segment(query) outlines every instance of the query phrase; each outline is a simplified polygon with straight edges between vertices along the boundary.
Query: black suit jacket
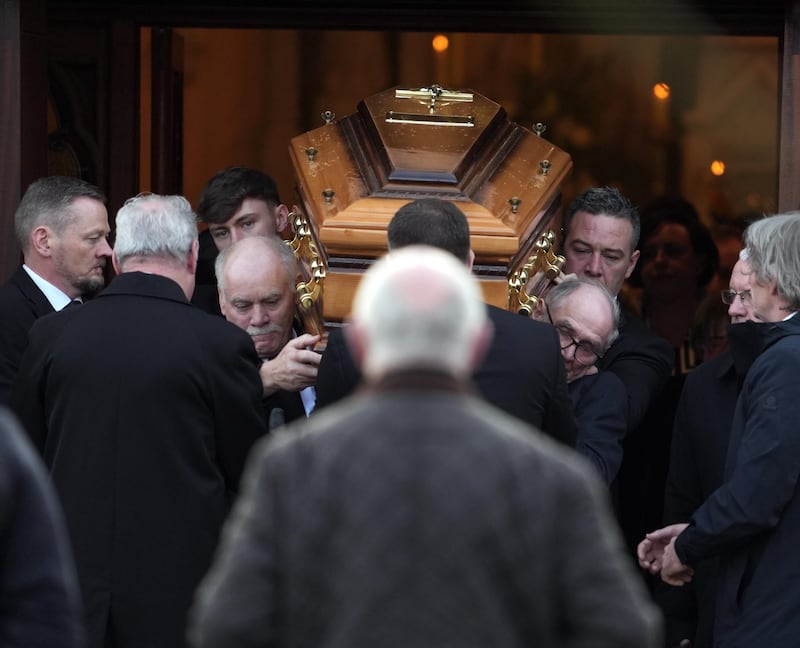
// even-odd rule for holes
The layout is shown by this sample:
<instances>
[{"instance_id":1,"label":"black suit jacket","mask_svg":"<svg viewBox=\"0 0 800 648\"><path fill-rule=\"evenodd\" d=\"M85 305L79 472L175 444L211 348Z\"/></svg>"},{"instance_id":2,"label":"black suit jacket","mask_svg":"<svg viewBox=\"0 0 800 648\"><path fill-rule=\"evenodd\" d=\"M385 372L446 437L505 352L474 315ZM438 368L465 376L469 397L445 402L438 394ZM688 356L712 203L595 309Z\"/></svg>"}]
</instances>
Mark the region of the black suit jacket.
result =
<instances>
[{"instance_id":1,"label":"black suit jacket","mask_svg":"<svg viewBox=\"0 0 800 648\"><path fill-rule=\"evenodd\" d=\"M628 432L634 430L642 421L650 405L662 390L673 371L675 353L670 344L649 330L641 320L629 312L623 311L619 328L619 336L597 364L598 370L607 370L616 374L625 386L628 396Z\"/></svg>"},{"instance_id":2,"label":"black suit jacket","mask_svg":"<svg viewBox=\"0 0 800 648\"><path fill-rule=\"evenodd\" d=\"M280 390L263 399L263 405L265 418L269 431L283 424L305 417L305 409L299 392L292 392Z\"/></svg>"},{"instance_id":3,"label":"black suit jacket","mask_svg":"<svg viewBox=\"0 0 800 648\"><path fill-rule=\"evenodd\" d=\"M31 344L23 361L12 401L26 429L42 452L63 506L86 609L91 646L103 646L107 630L118 632L131 645L165 648L183 647L185 615L197 583L210 564L220 528L236 493L245 458L254 440L266 433L261 406L262 389L255 349L249 336L233 324L192 307L175 281L157 275L134 272L121 274L92 302L39 319L30 332Z\"/></svg>"},{"instance_id":4,"label":"black suit jacket","mask_svg":"<svg viewBox=\"0 0 800 648\"><path fill-rule=\"evenodd\" d=\"M567 387L565 370L554 327L489 305L488 314L494 328L494 336L486 356L474 375L476 386L487 401L570 446L574 446L576 435L576 425ZM320 365L317 380L317 399L315 412L351 393L361 381L361 375L347 347L341 330L336 329L331 332Z\"/></svg>"},{"instance_id":5,"label":"black suit jacket","mask_svg":"<svg viewBox=\"0 0 800 648\"><path fill-rule=\"evenodd\" d=\"M730 352L726 352L702 364L687 374L675 417L664 506L664 523L669 524L689 521L695 511L722 483L733 418L739 391L739 381ZM712 648L713 627L718 565L717 559L709 559L697 564L693 581L683 588L659 587L655 594L664 611L668 640L675 644L682 638L692 639L694 648Z\"/></svg>"},{"instance_id":6,"label":"black suit jacket","mask_svg":"<svg viewBox=\"0 0 800 648\"><path fill-rule=\"evenodd\" d=\"M55 311L48 300L24 269L20 266L0 289L0 404L8 404L24 352L28 345L28 332L38 318Z\"/></svg>"},{"instance_id":7,"label":"black suit jacket","mask_svg":"<svg viewBox=\"0 0 800 648\"><path fill-rule=\"evenodd\" d=\"M596 466L605 483L610 485L616 477L622 461L623 453L623 442L627 429L627 396L624 386L618 377L612 372L604 371L577 379L569 384L569 391L578 425L576 449Z\"/></svg>"}]
</instances>

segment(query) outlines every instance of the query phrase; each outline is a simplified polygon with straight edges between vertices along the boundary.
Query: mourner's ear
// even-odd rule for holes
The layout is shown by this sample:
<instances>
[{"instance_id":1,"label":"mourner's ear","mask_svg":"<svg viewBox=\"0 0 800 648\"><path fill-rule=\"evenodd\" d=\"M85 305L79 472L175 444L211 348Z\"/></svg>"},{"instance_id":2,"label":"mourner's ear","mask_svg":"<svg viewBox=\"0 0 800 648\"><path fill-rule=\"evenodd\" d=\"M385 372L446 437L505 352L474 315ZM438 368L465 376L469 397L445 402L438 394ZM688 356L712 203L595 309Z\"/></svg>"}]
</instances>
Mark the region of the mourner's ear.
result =
<instances>
[{"instance_id":1,"label":"mourner's ear","mask_svg":"<svg viewBox=\"0 0 800 648\"><path fill-rule=\"evenodd\" d=\"M115 274L119 274L121 273L120 264L115 250L112 249L112 254L111 258L113 269L114 267Z\"/></svg>"},{"instance_id":2,"label":"mourner's ear","mask_svg":"<svg viewBox=\"0 0 800 648\"><path fill-rule=\"evenodd\" d=\"M544 300L540 298L531 313L531 318L535 320L545 320L545 314L544 307L545 309L545 304Z\"/></svg>"},{"instance_id":3,"label":"mourner's ear","mask_svg":"<svg viewBox=\"0 0 800 648\"><path fill-rule=\"evenodd\" d=\"M278 235L285 230L286 230L289 224L289 211L286 205L280 203L275 210L276 228L276 232ZM299 211L296 207L295 210Z\"/></svg>"},{"instance_id":4,"label":"mourner's ear","mask_svg":"<svg viewBox=\"0 0 800 648\"><path fill-rule=\"evenodd\" d=\"M42 225L35 228L31 233L31 244L35 252L42 257L50 257L52 254L51 246L54 233L49 227Z\"/></svg>"},{"instance_id":5,"label":"mourner's ear","mask_svg":"<svg viewBox=\"0 0 800 648\"><path fill-rule=\"evenodd\" d=\"M187 268L193 277L196 273L196 268L199 256L199 240L194 240L189 254L187 260Z\"/></svg>"},{"instance_id":6,"label":"mourner's ear","mask_svg":"<svg viewBox=\"0 0 800 648\"><path fill-rule=\"evenodd\" d=\"M467 267L471 272L474 262L475 258L475 254L473 250L471 249L470 249L468 254L467 261Z\"/></svg>"}]
</instances>

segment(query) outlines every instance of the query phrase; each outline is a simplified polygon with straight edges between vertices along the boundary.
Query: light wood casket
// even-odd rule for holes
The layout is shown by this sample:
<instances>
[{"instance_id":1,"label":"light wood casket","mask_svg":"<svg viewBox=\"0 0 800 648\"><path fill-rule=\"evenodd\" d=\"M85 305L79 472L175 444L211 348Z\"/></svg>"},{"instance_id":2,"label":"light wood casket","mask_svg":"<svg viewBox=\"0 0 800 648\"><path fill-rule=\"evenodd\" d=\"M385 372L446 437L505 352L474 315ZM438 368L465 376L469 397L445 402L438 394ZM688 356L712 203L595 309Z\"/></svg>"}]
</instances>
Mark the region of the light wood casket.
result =
<instances>
[{"instance_id":1,"label":"light wood casket","mask_svg":"<svg viewBox=\"0 0 800 648\"><path fill-rule=\"evenodd\" d=\"M315 309L328 326L346 318L361 274L387 250L386 231L390 219L401 206L416 198L435 197L455 202L468 218L475 259L474 273L479 277L487 303L520 311L517 294L529 275L531 255L543 250L542 234L560 222L560 192L573 166L569 155L542 138L540 124L535 132L510 121L502 106L472 91L453 92L434 86L420 89L393 88L364 99L353 114L337 120L333 114L323 113L326 124L292 139L290 149L300 207L294 214L295 251L303 260L309 279L298 287L301 304L307 309Z\"/></svg>"}]
</instances>

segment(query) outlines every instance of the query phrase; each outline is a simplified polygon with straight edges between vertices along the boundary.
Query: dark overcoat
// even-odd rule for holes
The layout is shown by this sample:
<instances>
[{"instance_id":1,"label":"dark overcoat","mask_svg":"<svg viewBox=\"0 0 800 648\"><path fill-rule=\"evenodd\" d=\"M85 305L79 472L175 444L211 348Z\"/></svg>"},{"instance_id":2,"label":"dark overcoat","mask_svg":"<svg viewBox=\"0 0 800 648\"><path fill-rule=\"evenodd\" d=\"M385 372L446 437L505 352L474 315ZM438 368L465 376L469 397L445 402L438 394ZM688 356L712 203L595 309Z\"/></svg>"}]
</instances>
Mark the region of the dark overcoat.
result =
<instances>
[{"instance_id":1,"label":"dark overcoat","mask_svg":"<svg viewBox=\"0 0 800 648\"><path fill-rule=\"evenodd\" d=\"M28 333L34 322L39 318L54 311L52 305L24 269L20 266L0 289L0 404L8 404L21 360L28 343Z\"/></svg>"},{"instance_id":2,"label":"dark overcoat","mask_svg":"<svg viewBox=\"0 0 800 648\"><path fill-rule=\"evenodd\" d=\"M42 453L62 503L75 556L86 612L91 648L102 648L111 635L113 645L175 648L184 644L185 615L195 586L208 567L223 521L236 492L245 457L255 439L265 433L257 357L250 337L234 325L191 306L176 282L158 275L134 272L118 275L104 292L89 303L38 320L31 331L29 348L21 368L13 402L25 427Z\"/></svg>"}]
</instances>

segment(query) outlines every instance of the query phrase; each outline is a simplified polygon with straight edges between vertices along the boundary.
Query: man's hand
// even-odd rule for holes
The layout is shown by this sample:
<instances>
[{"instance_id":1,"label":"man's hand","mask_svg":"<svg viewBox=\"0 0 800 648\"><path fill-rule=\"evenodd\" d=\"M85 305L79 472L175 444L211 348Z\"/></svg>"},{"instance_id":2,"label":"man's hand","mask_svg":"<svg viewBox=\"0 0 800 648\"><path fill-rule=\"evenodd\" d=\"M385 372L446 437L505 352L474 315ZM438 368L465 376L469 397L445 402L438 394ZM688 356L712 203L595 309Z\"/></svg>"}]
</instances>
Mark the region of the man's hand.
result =
<instances>
[{"instance_id":1,"label":"man's hand","mask_svg":"<svg viewBox=\"0 0 800 648\"><path fill-rule=\"evenodd\" d=\"M688 525L687 523L679 523L667 526L647 534L644 540L641 541L637 547L637 555L639 566L653 574L658 574L662 568L664 552L666 548Z\"/></svg>"},{"instance_id":2,"label":"man's hand","mask_svg":"<svg viewBox=\"0 0 800 648\"><path fill-rule=\"evenodd\" d=\"M317 335L304 334L289 340L276 357L262 364L260 372L265 397L270 395L279 390L297 392L316 383L318 367L322 356L318 353L310 350L321 338Z\"/></svg>"},{"instance_id":3,"label":"man's hand","mask_svg":"<svg viewBox=\"0 0 800 648\"><path fill-rule=\"evenodd\" d=\"M691 581L694 573L692 568L681 563L675 551L675 539L674 537L664 549L661 564L661 577L664 582L670 585L677 586L681 586Z\"/></svg>"}]
</instances>

